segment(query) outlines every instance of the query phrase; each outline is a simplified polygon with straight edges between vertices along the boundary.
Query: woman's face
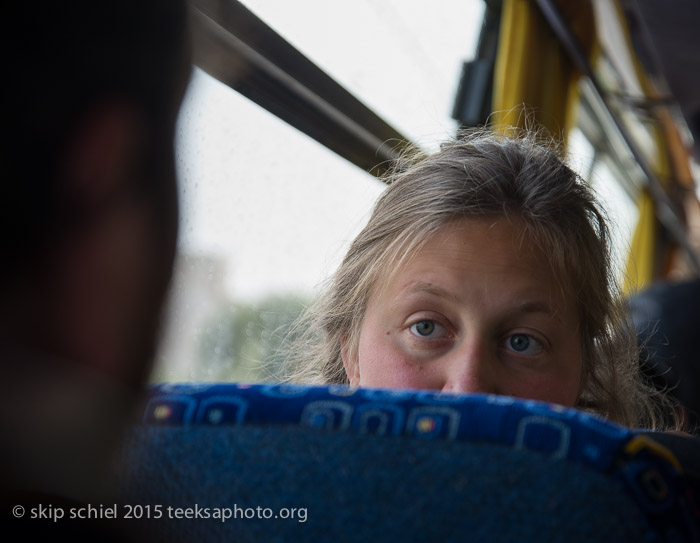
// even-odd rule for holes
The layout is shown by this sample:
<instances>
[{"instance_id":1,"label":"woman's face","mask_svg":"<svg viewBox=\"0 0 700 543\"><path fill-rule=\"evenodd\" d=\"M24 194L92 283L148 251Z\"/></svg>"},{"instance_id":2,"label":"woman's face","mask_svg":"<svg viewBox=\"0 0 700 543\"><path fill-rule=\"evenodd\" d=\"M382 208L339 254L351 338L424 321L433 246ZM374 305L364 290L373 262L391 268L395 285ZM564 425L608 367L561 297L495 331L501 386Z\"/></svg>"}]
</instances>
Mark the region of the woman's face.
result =
<instances>
[{"instance_id":1,"label":"woman's face","mask_svg":"<svg viewBox=\"0 0 700 543\"><path fill-rule=\"evenodd\" d=\"M463 219L447 226L437 234L402 268L371 295L361 328L358 348L354 357L344 349L343 359L351 386L430 389L454 393L492 393L541 400L571 406L577 402L582 372L581 341L575 304L570 295L564 294L547 261L547 255L529 244L520 234L518 221Z\"/></svg>"}]
</instances>

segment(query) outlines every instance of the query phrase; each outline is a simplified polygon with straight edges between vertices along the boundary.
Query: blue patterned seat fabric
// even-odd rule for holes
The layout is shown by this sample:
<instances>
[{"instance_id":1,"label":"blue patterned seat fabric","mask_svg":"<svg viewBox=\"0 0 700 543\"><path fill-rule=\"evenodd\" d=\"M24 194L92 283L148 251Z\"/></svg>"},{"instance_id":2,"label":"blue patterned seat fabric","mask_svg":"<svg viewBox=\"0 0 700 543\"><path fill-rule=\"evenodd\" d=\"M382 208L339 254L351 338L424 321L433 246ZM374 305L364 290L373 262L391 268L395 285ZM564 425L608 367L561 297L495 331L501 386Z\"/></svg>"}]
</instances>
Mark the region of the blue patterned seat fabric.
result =
<instances>
[{"instance_id":1,"label":"blue patterned seat fabric","mask_svg":"<svg viewBox=\"0 0 700 543\"><path fill-rule=\"evenodd\" d=\"M473 505L446 505L445 512L457 507L451 521L439 527L430 526L425 533L446 540L463 540L468 532L477 540L548 539L571 540L571 534L581 534L581 541L601 536L593 528L603 515L613 515L609 524L601 520L600 528L619 527L622 540L669 541L699 541L698 512L680 466L672 454L648 437L584 412L545 403L492 395L443 395L432 392L281 385L205 384L169 384L152 387L141 425L134 429L125 451L124 500L164 500L176 504L187 500L252 499L258 486L272 485L288 502L298 495L319 504L315 513L311 504L306 530L295 535L307 539L353 540L357 537L414 539L421 530L420 515L426 524L434 524L431 508L440 507L436 500L463 501L476 500ZM396 496L414 503L419 511L406 514L403 528L358 512L357 520L328 514L329 502L344 507L372 491L358 510L374 499L388 501L383 486L400 488L409 481L419 498ZM236 540L286 540L292 536L279 525L251 524L246 528L239 522L235 529ZM213 540L232 535L221 526L206 526L200 522L186 536ZM538 505L533 488L516 489L520 485L542 485L548 502ZM370 460L391 455L401 473L391 474L391 463ZM354 471L363 489L352 495L353 475L342 470ZM504 526L501 534L498 519L507 524L532 522L532 528ZM426 486L425 480L445 485L445 492ZM164 525L157 537L175 537ZM457 476L464 476L465 488L455 488ZM314 483L326 469L329 482ZM383 473L370 474L375 462ZM545 507L549 519L537 520ZM172 483L178 472L182 472L183 481ZM308 476L310 480L302 485L294 480ZM367 524L374 525L371 531L363 532ZM633 527L624 533L625 521ZM481 518L468 519L472 511ZM316 498L313 489L326 495ZM250 485L241 480L254 477ZM522 467L530 474L517 474ZM493 481L497 488L485 489ZM598 512L586 513L589 506Z\"/></svg>"}]
</instances>

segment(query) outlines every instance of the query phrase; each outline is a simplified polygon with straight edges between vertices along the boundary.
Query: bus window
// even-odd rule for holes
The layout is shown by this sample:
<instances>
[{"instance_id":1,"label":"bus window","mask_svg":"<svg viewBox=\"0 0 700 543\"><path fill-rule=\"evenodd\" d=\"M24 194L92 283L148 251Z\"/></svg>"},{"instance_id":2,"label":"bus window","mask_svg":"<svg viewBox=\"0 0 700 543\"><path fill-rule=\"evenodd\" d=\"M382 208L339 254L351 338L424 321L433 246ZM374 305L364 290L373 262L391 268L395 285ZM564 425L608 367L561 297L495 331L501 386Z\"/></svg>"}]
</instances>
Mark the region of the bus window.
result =
<instances>
[{"instance_id":1,"label":"bus window","mask_svg":"<svg viewBox=\"0 0 700 543\"><path fill-rule=\"evenodd\" d=\"M153 381L204 381L259 380L266 377L257 366L258 359L272 353L266 345L277 328L294 318L328 270L335 266L343 248L361 226L363 218L382 188L381 183L224 85L196 68L179 119L176 147L181 201L181 215L179 248L164 338Z\"/></svg>"},{"instance_id":2,"label":"bus window","mask_svg":"<svg viewBox=\"0 0 700 543\"><path fill-rule=\"evenodd\" d=\"M243 0L244 4L331 76L415 143L429 148L454 135L456 124L450 117L462 62L472 56L476 48L485 7L482 0L453 0L432 4L419 0L328 2L321 0L304 0L300 2L271 2L263 0Z\"/></svg>"}]
</instances>

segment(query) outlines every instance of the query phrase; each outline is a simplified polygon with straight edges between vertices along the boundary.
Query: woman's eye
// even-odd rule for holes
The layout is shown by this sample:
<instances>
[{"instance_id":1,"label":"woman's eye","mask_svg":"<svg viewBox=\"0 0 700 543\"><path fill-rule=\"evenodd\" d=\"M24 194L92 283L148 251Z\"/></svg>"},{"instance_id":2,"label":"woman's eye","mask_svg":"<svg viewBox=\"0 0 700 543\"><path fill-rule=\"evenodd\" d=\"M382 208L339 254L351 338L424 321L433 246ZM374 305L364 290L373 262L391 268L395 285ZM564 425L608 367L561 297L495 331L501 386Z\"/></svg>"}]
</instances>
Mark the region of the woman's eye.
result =
<instances>
[{"instance_id":1,"label":"woman's eye","mask_svg":"<svg viewBox=\"0 0 700 543\"><path fill-rule=\"evenodd\" d=\"M531 336L526 334L514 334L507 337L505 341L505 347L509 350L519 354L530 355L536 355L541 354L544 350L543 345L537 340Z\"/></svg>"},{"instance_id":2,"label":"woman's eye","mask_svg":"<svg viewBox=\"0 0 700 543\"><path fill-rule=\"evenodd\" d=\"M422 320L410 326L409 330L415 335L419 337L433 339L445 337L447 334L445 327L433 320Z\"/></svg>"}]
</instances>

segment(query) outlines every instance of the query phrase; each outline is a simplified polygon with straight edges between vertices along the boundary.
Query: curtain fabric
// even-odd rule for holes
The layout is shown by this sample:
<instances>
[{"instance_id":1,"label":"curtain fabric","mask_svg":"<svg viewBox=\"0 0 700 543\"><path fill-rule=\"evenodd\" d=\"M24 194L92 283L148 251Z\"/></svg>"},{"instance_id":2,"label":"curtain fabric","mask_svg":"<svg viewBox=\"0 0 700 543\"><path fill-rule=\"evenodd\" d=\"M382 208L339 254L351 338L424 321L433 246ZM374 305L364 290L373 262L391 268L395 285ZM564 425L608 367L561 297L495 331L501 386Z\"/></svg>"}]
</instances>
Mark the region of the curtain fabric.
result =
<instances>
[{"instance_id":1,"label":"curtain fabric","mask_svg":"<svg viewBox=\"0 0 700 543\"><path fill-rule=\"evenodd\" d=\"M502 7L501 26L494 78L492 122L498 130L507 131L511 127L526 128L532 125L545 128L551 136L565 144L568 131L575 125L578 100L578 72L572 64L534 2L530 0L505 0ZM588 2L560 2L559 6L571 29L588 52L592 51L594 40L593 14Z\"/></svg>"}]
</instances>

